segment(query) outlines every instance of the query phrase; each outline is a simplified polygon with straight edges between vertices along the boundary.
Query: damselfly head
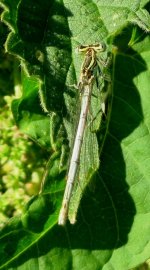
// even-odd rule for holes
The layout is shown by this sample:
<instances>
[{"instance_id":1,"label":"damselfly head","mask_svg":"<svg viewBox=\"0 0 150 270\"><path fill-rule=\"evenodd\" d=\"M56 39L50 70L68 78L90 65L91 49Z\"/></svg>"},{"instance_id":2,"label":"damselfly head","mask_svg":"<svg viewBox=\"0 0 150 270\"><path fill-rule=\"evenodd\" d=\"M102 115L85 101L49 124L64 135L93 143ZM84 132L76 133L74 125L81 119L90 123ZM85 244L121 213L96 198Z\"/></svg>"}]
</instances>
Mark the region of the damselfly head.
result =
<instances>
[{"instance_id":1,"label":"damselfly head","mask_svg":"<svg viewBox=\"0 0 150 270\"><path fill-rule=\"evenodd\" d=\"M98 43L87 45L80 45L76 48L76 52L86 52L91 49L96 51L97 53L98 51L102 52L106 50L106 46L105 43L101 42L102 43Z\"/></svg>"}]
</instances>

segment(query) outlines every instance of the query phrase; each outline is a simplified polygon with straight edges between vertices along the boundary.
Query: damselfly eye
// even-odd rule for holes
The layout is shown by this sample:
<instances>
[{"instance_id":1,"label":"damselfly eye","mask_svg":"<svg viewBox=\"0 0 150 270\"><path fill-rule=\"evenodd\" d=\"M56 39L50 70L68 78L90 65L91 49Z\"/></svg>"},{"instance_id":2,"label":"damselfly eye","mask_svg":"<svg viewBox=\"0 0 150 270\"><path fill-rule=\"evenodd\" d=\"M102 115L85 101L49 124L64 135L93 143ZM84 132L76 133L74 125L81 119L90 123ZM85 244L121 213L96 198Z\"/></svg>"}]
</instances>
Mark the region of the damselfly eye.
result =
<instances>
[{"instance_id":1,"label":"damselfly eye","mask_svg":"<svg viewBox=\"0 0 150 270\"><path fill-rule=\"evenodd\" d=\"M104 43L100 43L99 46L102 51L105 51L106 49L106 44Z\"/></svg>"}]
</instances>

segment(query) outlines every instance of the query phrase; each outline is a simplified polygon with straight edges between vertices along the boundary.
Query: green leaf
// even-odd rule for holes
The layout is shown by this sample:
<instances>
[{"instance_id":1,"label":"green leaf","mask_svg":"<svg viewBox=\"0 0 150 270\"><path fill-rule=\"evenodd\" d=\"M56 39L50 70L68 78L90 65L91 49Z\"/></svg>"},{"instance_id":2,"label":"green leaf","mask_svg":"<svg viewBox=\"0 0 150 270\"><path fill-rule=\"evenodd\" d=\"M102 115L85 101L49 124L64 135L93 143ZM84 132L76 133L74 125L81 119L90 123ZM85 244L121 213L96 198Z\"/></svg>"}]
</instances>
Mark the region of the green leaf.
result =
<instances>
[{"instance_id":1,"label":"green leaf","mask_svg":"<svg viewBox=\"0 0 150 270\"><path fill-rule=\"evenodd\" d=\"M150 101L149 82L150 77L149 72L150 62L149 37L140 30L131 26L130 21L149 32L149 14L143 10L143 1L72 1L21 1L1 0L1 4L9 9L3 13L3 18L13 30L9 35L6 46L7 50L19 57L26 73L22 78L24 91L22 98L14 102L13 109L16 120L21 129L43 146L47 146L53 151L47 166L45 174L45 182L40 195L33 198L28 204L21 218L13 218L1 232L0 237L0 269L62 269L112 269L127 270L143 262L149 257L150 249L149 202L150 198L149 193L150 119L149 99ZM69 114L68 127L65 123L67 138L71 144L72 119L76 106L75 91L68 86L77 82L83 58L73 52L78 43L89 44L103 40L113 42L118 47L113 50L114 57L112 71L112 85L113 96L103 150L101 154L100 168L93 176L92 182L86 187L77 216L77 223L73 226L69 224L64 228L57 225L57 221L65 184L65 172L63 166L60 166L62 159L61 145L64 144L64 134L62 120L62 115L64 124ZM50 143L48 137L49 127L47 115L40 108L40 101L45 111L51 112L50 117ZM37 100L39 88L41 101ZM101 134L97 134L99 143ZM24 78L30 75L35 77ZM56 128L60 123L60 129ZM141 15L146 14L146 18Z\"/></svg>"},{"instance_id":2,"label":"green leaf","mask_svg":"<svg viewBox=\"0 0 150 270\"><path fill-rule=\"evenodd\" d=\"M50 123L49 117L44 114L41 108L40 103L38 92L38 89L39 83L37 79L33 77L27 77L26 74L22 73L22 88L23 90L22 97L18 99L15 99L12 104L12 111L17 124L22 132L26 134L30 137L40 145L50 150L50 134L49 121Z\"/></svg>"}]
</instances>

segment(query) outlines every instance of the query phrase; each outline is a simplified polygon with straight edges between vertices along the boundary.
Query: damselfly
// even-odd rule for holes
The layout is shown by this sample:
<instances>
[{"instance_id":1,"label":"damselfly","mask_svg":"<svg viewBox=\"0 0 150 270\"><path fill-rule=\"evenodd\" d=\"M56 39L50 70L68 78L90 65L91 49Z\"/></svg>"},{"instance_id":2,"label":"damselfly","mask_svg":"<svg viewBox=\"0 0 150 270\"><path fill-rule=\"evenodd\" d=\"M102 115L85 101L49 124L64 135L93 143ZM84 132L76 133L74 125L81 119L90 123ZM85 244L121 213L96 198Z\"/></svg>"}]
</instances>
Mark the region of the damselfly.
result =
<instances>
[{"instance_id":1,"label":"damselfly","mask_svg":"<svg viewBox=\"0 0 150 270\"><path fill-rule=\"evenodd\" d=\"M65 225L68 215L69 205L72 194L73 187L79 165L81 149L86 122L89 109L89 106L91 98L94 81L97 81L97 76L103 76L103 75L99 66L99 62L100 60L102 64L102 60L97 58L97 52L104 52L106 48L105 44L101 43L85 46L82 45L78 47L78 51L81 52L85 52L85 56L81 69L80 80L79 78L78 89L80 90L81 94L81 107L79 120L76 134L71 158L68 172L66 188L65 189L62 205L59 215L58 224L61 225Z\"/></svg>"}]
</instances>

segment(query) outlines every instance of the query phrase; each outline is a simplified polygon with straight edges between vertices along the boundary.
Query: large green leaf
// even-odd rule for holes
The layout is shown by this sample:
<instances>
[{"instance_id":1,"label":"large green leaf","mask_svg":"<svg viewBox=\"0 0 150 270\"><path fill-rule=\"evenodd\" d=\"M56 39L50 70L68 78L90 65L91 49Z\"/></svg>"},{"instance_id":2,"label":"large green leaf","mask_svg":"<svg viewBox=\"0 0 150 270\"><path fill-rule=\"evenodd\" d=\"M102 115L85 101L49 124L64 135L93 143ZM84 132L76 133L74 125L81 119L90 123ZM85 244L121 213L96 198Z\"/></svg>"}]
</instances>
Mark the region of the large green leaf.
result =
<instances>
[{"instance_id":1,"label":"large green leaf","mask_svg":"<svg viewBox=\"0 0 150 270\"><path fill-rule=\"evenodd\" d=\"M52 154L47 166L42 193L31 200L26 207L24 214L20 217L12 219L0 233L0 269L95 269L112 269L127 270L146 260L150 255L149 195L150 119L149 98L150 100L149 84L150 76L149 72L150 62L149 37L140 30L131 26L130 22L136 24L146 31L150 29L148 12L142 8L147 1L83 1L79 0L71 1L20 1L0 1L8 10L3 13L3 19L12 29L7 41L6 48L9 52L18 55L26 73L22 75L23 85L23 95L21 99L14 102L13 107L15 118L22 131L26 133L41 145L50 149ZM65 123L68 141L71 141L71 137L73 114L76 108L75 91L68 86L77 82L83 57L75 54L74 49L79 43L88 44L102 40L112 43L112 40L117 47L113 49L112 82L112 101L101 159L100 167L93 176L91 185L87 186L78 211L77 223L73 225L68 224L64 229L57 225L57 221L65 183L64 158L63 152L67 143L63 140L66 136L62 123L62 115ZM49 140L49 120L47 114L40 109L40 101L45 111L51 112L50 117L50 143ZM39 87L41 100L38 100L37 90ZM96 135L99 143L101 134ZM26 79L27 74L33 76ZM69 119L68 124L65 119Z\"/></svg>"}]
</instances>

